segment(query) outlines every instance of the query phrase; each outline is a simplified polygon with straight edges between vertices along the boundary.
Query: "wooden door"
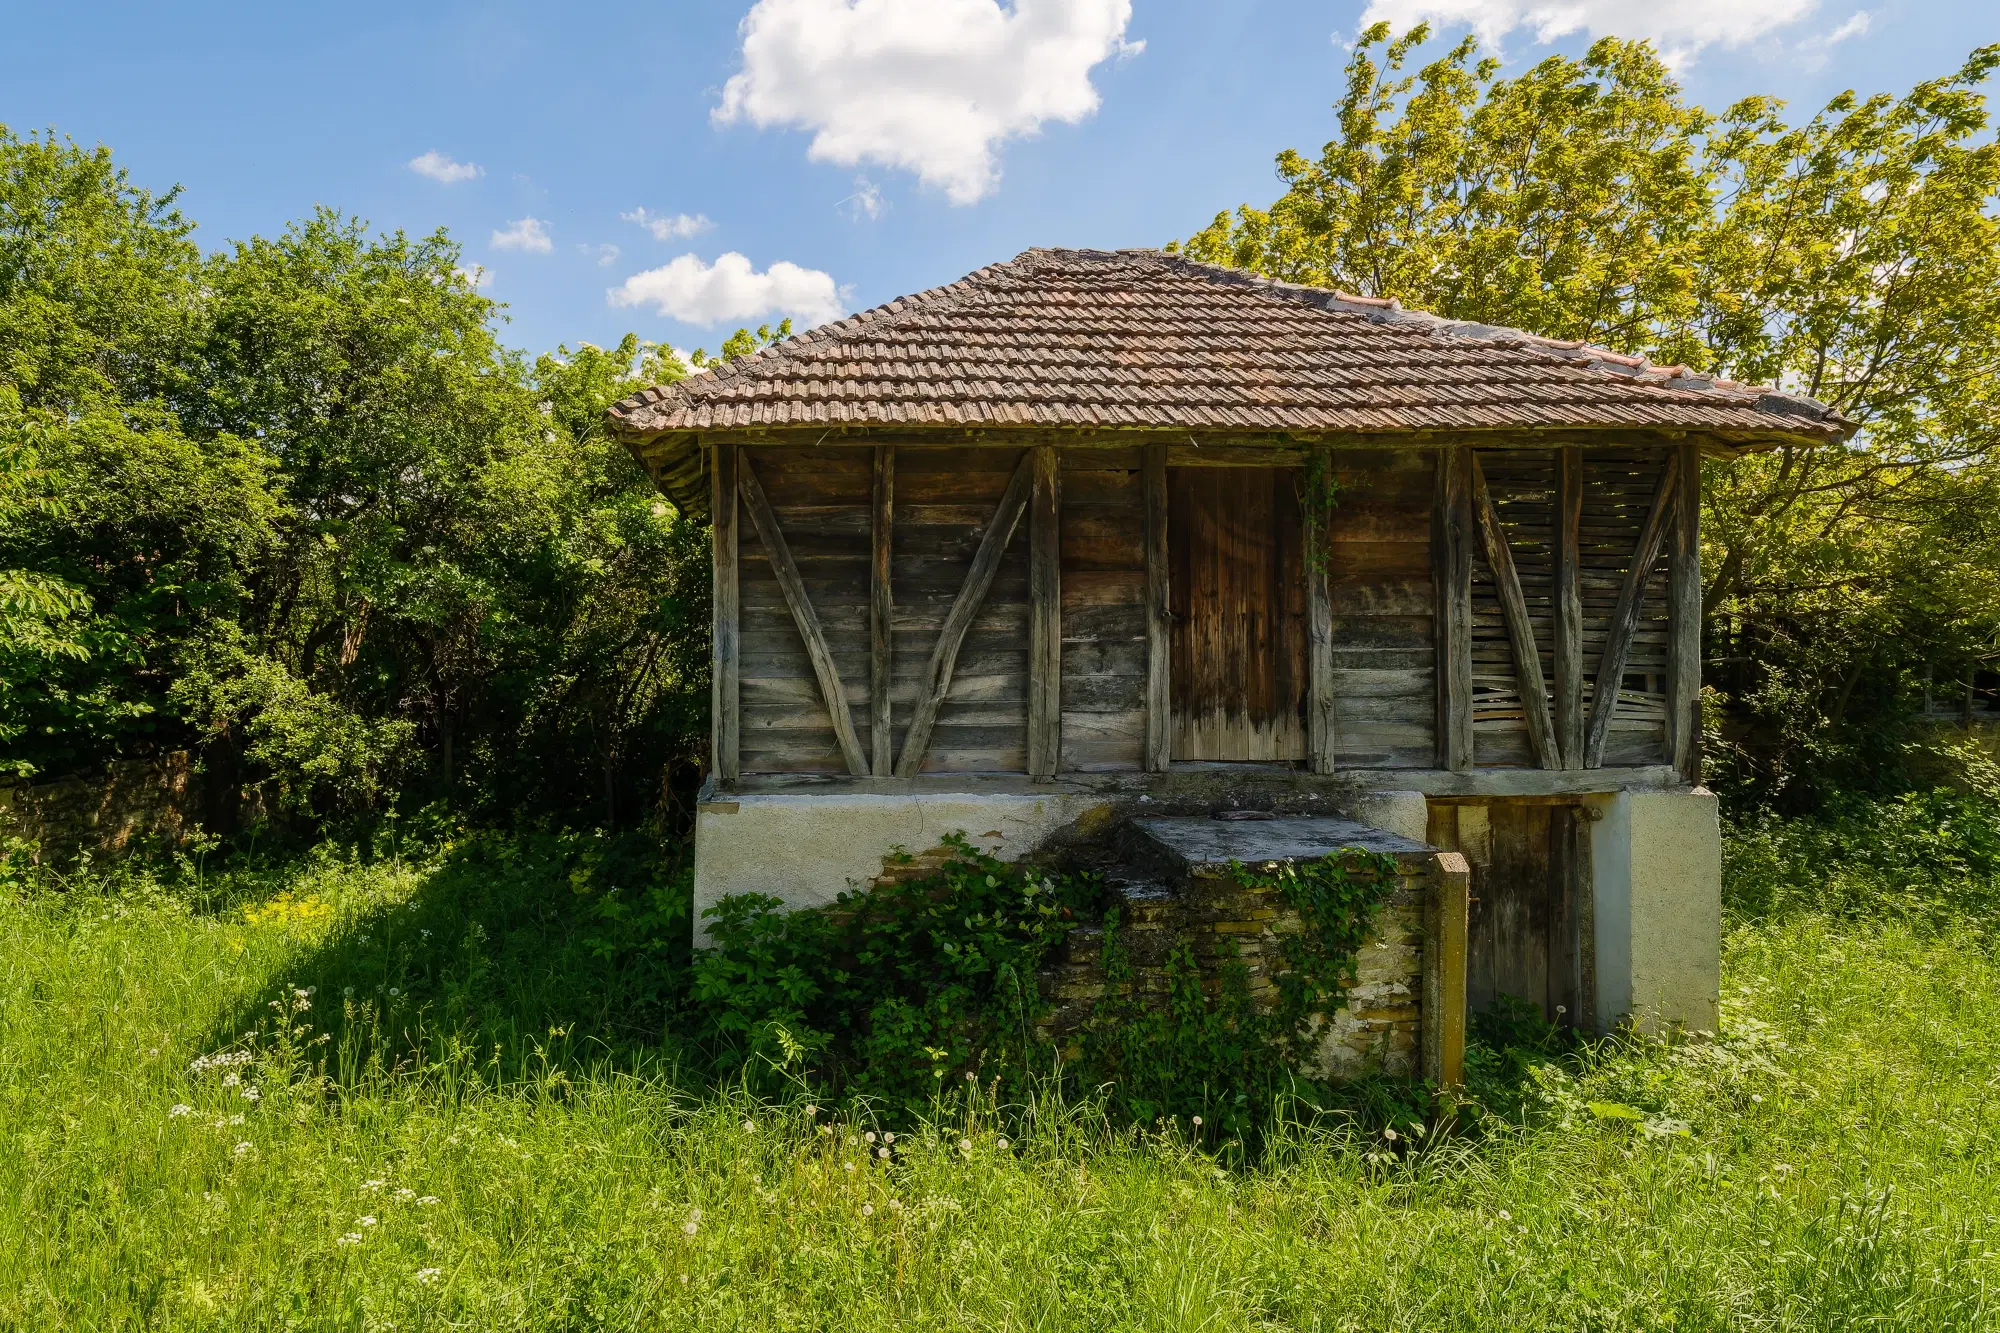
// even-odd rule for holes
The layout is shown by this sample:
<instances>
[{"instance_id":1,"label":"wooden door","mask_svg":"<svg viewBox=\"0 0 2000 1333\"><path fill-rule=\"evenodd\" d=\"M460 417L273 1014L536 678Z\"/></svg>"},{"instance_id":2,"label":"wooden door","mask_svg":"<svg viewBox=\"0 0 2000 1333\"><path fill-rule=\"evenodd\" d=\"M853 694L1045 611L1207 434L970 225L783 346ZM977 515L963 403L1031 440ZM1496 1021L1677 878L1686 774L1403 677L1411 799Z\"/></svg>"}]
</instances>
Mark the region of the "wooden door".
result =
<instances>
[{"instance_id":1,"label":"wooden door","mask_svg":"<svg viewBox=\"0 0 2000 1333\"><path fill-rule=\"evenodd\" d=\"M1174 760L1275 761L1303 759L1307 663L1305 590L1297 469L1199 467L1170 469L1168 522L1173 756Z\"/></svg>"},{"instance_id":2,"label":"wooden door","mask_svg":"<svg viewBox=\"0 0 2000 1333\"><path fill-rule=\"evenodd\" d=\"M1548 1021L1588 1027L1585 1005L1586 973L1579 906L1576 807L1542 802L1495 802L1432 806L1428 838L1435 846L1464 853L1472 871L1467 960L1467 1009L1475 1015L1494 1007L1504 997L1532 1005Z\"/></svg>"}]
</instances>

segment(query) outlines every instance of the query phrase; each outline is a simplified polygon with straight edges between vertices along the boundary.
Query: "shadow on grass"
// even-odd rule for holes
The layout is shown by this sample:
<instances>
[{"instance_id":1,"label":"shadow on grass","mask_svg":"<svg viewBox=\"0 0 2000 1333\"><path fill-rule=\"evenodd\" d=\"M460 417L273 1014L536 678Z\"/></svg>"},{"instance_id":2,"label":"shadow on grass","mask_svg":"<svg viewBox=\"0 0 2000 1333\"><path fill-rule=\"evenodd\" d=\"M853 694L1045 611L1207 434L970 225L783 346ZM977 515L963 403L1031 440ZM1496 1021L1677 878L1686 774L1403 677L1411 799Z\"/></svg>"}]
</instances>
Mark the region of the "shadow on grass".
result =
<instances>
[{"instance_id":1,"label":"shadow on grass","mask_svg":"<svg viewBox=\"0 0 2000 1333\"><path fill-rule=\"evenodd\" d=\"M680 1036L690 950L690 870L680 848L639 835L473 833L427 864L413 892L393 894L351 916L312 953L269 978L261 993L230 1013L210 1034L209 1050L272 1028L272 998L304 991L311 1007L298 1013L326 1057L326 1072L342 1083L368 1067L411 1071L446 1061L477 1061L485 1078L511 1082L554 1064L654 1072L679 1066L695 1054ZM264 914L315 910L285 895L268 895L238 902L253 921ZM386 874L379 864L357 878Z\"/></svg>"}]
</instances>

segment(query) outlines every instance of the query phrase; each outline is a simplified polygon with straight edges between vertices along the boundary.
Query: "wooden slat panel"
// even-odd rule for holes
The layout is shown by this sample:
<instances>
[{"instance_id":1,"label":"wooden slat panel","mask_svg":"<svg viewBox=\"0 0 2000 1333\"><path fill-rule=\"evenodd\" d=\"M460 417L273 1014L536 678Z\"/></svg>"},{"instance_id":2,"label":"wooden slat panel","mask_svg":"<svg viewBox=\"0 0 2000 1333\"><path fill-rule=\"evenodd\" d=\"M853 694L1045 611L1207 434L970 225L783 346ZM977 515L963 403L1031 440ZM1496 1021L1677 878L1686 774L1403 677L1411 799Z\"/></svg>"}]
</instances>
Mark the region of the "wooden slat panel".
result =
<instances>
[{"instance_id":1,"label":"wooden slat panel","mask_svg":"<svg viewBox=\"0 0 2000 1333\"><path fill-rule=\"evenodd\" d=\"M873 452L871 535L872 543L870 606L870 707L871 772L888 776L893 765L893 719L891 695L893 602L892 587L892 566L895 446L876 446Z\"/></svg>"},{"instance_id":2,"label":"wooden slat panel","mask_svg":"<svg viewBox=\"0 0 2000 1333\"><path fill-rule=\"evenodd\" d=\"M1156 444L1144 448L1143 489L1145 512L1145 554L1147 663L1146 708L1148 721L1143 762L1146 771L1166 772L1172 753L1172 649L1170 633L1169 504L1166 445Z\"/></svg>"},{"instance_id":3,"label":"wooden slat panel","mask_svg":"<svg viewBox=\"0 0 2000 1333\"><path fill-rule=\"evenodd\" d=\"M1061 597L1062 519L1061 482L1056 448L1041 444L1032 450L1033 473L1030 521L1030 609L1027 759L1028 775L1040 779L1052 778L1057 769L1062 733L1061 684L1063 626Z\"/></svg>"},{"instance_id":4,"label":"wooden slat panel","mask_svg":"<svg viewBox=\"0 0 2000 1333\"><path fill-rule=\"evenodd\" d=\"M738 592L738 540L736 488L737 446L715 445L710 465L713 579L712 590L712 702L711 752L713 768L719 782L727 786L738 781L741 772L739 695L740 635Z\"/></svg>"},{"instance_id":5,"label":"wooden slat panel","mask_svg":"<svg viewBox=\"0 0 2000 1333\"><path fill-rule=\"evenodd\" d=\"M1583 487L1582 450L1572 446L1559 449L1553 578L1556 603L1554 662L1557 735L1565 770L1578 770L1583 764L1584 625L1580 586L1580 561L1579 550Z\"/></svg>"},{"instance_id":6,"label":"wooden slat panel","mask_svg":"<svg viewBox=\"0 0 2000 1333\"><path fill-rule=\"evenodd\" d=\"M1433 578L1437 612L1436 644L1438 657L1437 764L1455 772L1472 766L1474 747L1472 727L1472 544L1470 450L1461 446L1441 450L1437 467L1436 501L1432 549Z\"/></svg>"},{"instance_id":7,"label":"wooden slat panel","mask_svg":"<svg viewBox=\"0 0 2000 1333\"><path fill-rule=\"evenodd\" d=\"M1699 446L1687 444L1680 447L1677 513L1670 544L1669 641L1667 716L1668 760L1692 785L1700 782L1701 721L1700 716L1702 595L1699 536L1701 490Z\"/></svg>"},{"instance_id":8,"label":"wooden slat panel","mask_svg":"<svg viewBox=\"0 0 2000 1333\"><path fill-rule=\"evenodd\" d=\"M1606 630L1604 648L1593 682L1593 698L1585 738L1585 768L1597 768L1604 762L1604 749L1618 705L1617 691L1625 677L1650 571L1659 559L1674 514L1674 497L1678 472L1676 460L1669 457L1661 470L1651 506L1629 562L1628 570Z\"/></svg>"},{"instance_id":9,"label":"wooden slat panel","mask_svg":"<svg viewBox=\"0 0 2000 1333\"><path fill-rule=\"evenodd\" d=\"M1503 524L1486 481L1478 453L1472 456L1473 506L1488 570L1495 585L1508 640L1514 693L1526 729L1530 752L1543 769L1560 769L1561 757L1550 715L1540 649L1511 548L1508 529Z\"/></svg>"}]
</instances>

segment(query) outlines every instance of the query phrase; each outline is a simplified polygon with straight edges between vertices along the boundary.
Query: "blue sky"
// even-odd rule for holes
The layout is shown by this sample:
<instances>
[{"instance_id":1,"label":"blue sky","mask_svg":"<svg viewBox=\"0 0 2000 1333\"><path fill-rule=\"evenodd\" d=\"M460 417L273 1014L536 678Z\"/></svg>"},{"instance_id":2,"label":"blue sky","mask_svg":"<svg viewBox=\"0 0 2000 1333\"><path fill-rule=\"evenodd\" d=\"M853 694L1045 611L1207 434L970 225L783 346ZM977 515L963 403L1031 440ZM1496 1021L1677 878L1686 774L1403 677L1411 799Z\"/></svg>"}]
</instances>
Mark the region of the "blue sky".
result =
<instances>
[{"instance_id":1,"label":"blue sky","mask_svg":"<svg viewBox=\"0 0 2000 1333\"><path fill-rule=\"evenodd\" d=\"M2000 7L1938 0L1215 0L717 0L704 4L99 4L88 9L6 0L0 61L0 123L109 145L143 186L179 185L205 245L279 230L320 203L412 233L447 226L507 309L504 340L530 351L635 331L652 340L712 348L737 324L858 309L942 282L1032 245L1149 246L1190 233L1221 208L1275 197L1272 156L1285 145L1314 150L1327 137L1348 41L1369 15L1480 29L1514 69L1607 32L1653 36L1676 57L1691 95L1714 106L1750 92L1776 93L1803 109L1844 88L1893 91L1954 69L1975 44L2000 39Z\"/></svg>"}]
</instances>

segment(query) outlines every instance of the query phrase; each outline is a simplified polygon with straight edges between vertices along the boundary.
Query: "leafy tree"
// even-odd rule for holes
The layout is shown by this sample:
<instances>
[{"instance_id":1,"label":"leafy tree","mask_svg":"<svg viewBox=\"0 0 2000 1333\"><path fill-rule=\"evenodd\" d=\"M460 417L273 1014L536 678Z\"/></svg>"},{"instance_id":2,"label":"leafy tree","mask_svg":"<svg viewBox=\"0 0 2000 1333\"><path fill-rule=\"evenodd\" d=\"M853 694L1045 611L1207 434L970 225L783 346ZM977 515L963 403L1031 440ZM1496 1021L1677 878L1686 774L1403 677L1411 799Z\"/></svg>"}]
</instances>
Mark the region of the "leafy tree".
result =
<instances>
[{"instance_id":1,"label":"leafy tree","mask_svg":"<svg viewBox=\"0 0 2000 1333\"><path fill-rule=\"evenodd\" d=\"M1748 98L1717 114L1691 106L1649 45L1604 38L1579 60L1554 56L1511 80L1468 39L1407 74L1426 28L1395 38L1380 24L1365 33L1349 66L1334 137L1316 158L1288 150L1276 162L1286 192L1270 206L1223 214L1184 244L1191 256L1557 337L1595 341L1740 381L1777 384L1828 403L1863 427L1849 447L1776 450L1703 477L1711 673L1750 728L1732 727L1743 780L1798 784L1800 800L1824 783L1890 780L1923 678L1962 679L2000 654L2000 517L1995 472L1996 357L2000 357L2000 151L1990 136L1982 86L2000 60L2000 45L1976 50L1959 70L1895 97L1843 94L1797 126L1774 98Z\"/></svg>"}]
</instances>

